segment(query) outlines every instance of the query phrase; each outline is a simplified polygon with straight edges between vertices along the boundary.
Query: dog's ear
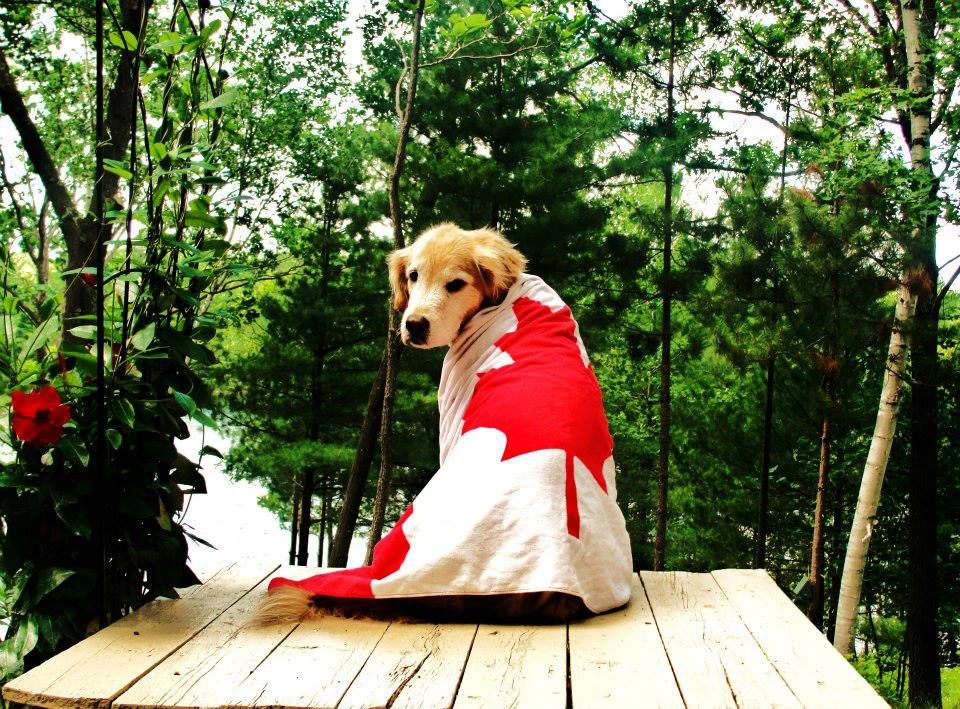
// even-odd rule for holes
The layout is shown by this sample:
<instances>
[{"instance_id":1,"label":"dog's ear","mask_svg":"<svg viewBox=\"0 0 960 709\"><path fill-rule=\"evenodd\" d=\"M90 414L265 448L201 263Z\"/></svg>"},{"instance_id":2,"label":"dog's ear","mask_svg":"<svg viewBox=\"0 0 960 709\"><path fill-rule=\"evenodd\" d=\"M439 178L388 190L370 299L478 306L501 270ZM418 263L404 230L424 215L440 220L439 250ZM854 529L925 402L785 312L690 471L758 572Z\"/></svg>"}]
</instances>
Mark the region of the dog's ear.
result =
<instances>
[{"instance_id":1,"label":"dog's ear","mask_svg":"<svg viewBox=\"0 0 960 709\"><path fill-rule=\"evenodd\" d=\"M485 300L499 301L505 293L516 281L526 268L526 258L503 236L495 230L485 228L469 232L474 245L474 261L478 269L483 287Z\"/></svg>"},{"instance_id":2,"label":"dog's ear","mask_svg":"<svg viewBox=\"0 0 960 709\"><path fill-rule=\"evenodd\" d=\"M410 247L396 250L389 255L387 260L390 284L392 292L392 303L394 308L399 311L406 310L409 298L409 288L407 274L407 269L409 265Z\"/></svg>"}]
</instances>

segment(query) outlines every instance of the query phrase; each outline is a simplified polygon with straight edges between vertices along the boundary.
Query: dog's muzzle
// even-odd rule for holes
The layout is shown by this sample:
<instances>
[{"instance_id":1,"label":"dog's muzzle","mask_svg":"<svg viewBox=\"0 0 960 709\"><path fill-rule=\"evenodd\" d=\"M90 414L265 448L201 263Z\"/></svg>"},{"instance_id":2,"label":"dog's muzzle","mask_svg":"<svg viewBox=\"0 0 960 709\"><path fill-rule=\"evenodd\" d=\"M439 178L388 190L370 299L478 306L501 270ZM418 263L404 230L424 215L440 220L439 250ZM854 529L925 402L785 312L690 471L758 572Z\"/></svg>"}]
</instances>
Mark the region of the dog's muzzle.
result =
<instances>
[{"instance_id":1,"label":"dog's muzzle","mask_svg":"<svg viewBox=\"0 0 960 709\"><path fill-rule=\"evenodd\" d=\"M410 344L421 345L426 343L429 335L430 323L428 319L424 318L408 318L405 324L405 326Z\"/></svg>"}]
</instances>

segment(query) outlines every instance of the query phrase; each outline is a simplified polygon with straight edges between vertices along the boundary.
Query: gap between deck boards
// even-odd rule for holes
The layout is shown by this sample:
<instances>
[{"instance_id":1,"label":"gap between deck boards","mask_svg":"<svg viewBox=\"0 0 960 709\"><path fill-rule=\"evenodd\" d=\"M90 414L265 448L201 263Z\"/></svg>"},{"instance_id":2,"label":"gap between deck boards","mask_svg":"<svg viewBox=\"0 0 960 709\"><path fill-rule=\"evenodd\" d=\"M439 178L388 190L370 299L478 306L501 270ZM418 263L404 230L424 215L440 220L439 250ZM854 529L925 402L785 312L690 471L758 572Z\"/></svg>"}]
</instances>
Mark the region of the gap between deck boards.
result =
<instances>
[{"instance_id":1,"label":"gap between deck boards","mask_svg":"<svg viewBox=\"0 0 960 709\"><path fill-rule=\"evenodd\" d=\"M241 573L239 564L227 564L210 577L205 585L186 592L193 605L163 604L131 615L6 686L6 698L33 705L123 708L204 706L433 707L498 707L701 706L887 706L762 571L726 570L709 573L669 572L635 574L633 601L623 608L576 624L547 626L392 623L327 617L314 622L262 629L247 624L270 575L279 567L262 566ZM138 622L163 641L158 648L130 638ZM279 573L300 578L319 570L285 566ZM244 589L225 583L228 574L247 579ZM172 630L163 626L163 618L178 620ZM121 661L107 654L126 649ZM185 624L196 615L197 626Z\"/></svg>"}]
</instances>

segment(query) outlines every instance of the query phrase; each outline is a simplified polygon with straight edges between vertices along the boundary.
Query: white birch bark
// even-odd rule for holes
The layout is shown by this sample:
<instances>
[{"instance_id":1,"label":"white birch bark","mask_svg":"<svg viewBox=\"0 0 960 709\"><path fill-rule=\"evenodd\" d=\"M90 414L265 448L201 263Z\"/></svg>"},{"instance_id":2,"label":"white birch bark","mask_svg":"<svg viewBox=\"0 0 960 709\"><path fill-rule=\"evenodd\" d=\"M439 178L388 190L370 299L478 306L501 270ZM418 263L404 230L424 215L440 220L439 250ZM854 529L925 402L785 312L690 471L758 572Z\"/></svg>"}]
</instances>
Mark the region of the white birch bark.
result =
<instances>
[{"instance_id":1,"label":"white birch bark","mask_svg":"<svg viewBox=\"0 0 960 709\"><path fill-rule=\"evenodd\" d=\"M902 330L913 318L917 298L910 292L910 270L902 276L877 420L862 480L845 560L839 595L834 645L843 654L850 654L860 600L864 569L884 475L894 436L908 342ZM910 137L908 141L911 169L930 172L929 148L930 144L930 104L920 99L929 95L930 85L921 38L920 19L916 0L904 0L901 4L904 49L907 59L908 85L914 100L910 107ZM922 238L920 231L914 230L914 239Z\"/></svg>"},{"instance_id":2,"label":"white birch bark","mask_svg":"<svg viewBox=\"0 0 960 709\"><path fill-rule=\"evenodd\" d=\"M861 482L856 509L846 553L839 595L834 645L842 654L849 654L855 628L867 555L874 525L884 476L891 450L896 427L904 372L909 343L903 328L913 317L916 300L904 279L899 288L876 424Z\"/></svg>"}]
</instances>

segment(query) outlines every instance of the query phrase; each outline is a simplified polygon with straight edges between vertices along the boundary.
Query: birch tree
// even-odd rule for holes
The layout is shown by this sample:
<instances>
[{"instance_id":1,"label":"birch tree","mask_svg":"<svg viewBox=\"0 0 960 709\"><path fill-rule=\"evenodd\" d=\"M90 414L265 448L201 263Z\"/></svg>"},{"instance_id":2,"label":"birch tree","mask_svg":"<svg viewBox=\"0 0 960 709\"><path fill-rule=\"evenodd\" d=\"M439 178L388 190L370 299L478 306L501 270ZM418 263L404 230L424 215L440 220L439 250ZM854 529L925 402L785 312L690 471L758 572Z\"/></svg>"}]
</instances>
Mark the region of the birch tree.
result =
<instances>
[{"instance_id":1,"label":"birch tree","mask_svg":"<svg viewBox=\"0 0 960 709\"><path fill-rule=\"evenodd\" d=\"M943 25L935 0L905 0L888 5L869 2L874 22L848 2L840 2L851 23L868 34L884 68L890 106L907 150L913 181L909 202L902 209L914 229L909 243L905 245L906 264L900 284L876 426L861 485L841 583L835 645L842 652L850 652L871 531L875 523L882 482L895 430L908 345L912 353L911 388L912 434L910 452L911 483L909 525L910 571L910 602L908 608L908 645L911 705L941 704L936 622L937 596L936 551L938 311L936 245L937 222L945 206L939 191L941 178L950 171L956 148L948 146L940 172L936 172L931 158L932 132L957 118L952 101L958 73L940 55L949 40L940 35ZM955 18L955 3L943 3L949 9Z\"/></svg>"}]
</instances>

